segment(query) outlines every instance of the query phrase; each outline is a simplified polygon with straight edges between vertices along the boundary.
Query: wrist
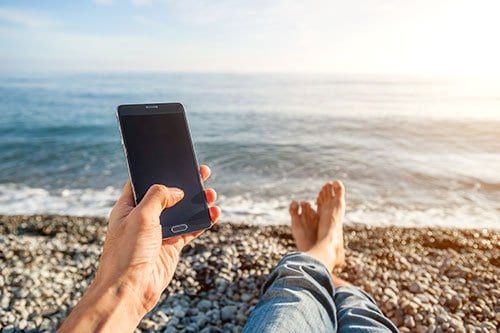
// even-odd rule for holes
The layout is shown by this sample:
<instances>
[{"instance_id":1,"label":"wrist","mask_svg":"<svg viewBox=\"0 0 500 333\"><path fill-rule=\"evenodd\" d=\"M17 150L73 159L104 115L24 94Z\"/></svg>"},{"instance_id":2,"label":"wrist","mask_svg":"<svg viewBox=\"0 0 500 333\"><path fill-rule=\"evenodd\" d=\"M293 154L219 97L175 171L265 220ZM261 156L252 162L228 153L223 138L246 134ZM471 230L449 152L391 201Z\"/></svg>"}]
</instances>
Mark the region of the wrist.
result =
<instances>
[{"instance_id":1,"label":"wrist","mask_svg":"<svg viewBox=\"0 0 500 333\"><path fill-rule=\"evenodd\" d=\"M127 302L127 306L139 313L143 316L152 309L157 302L164 288L151 288L148 278L144 276L144 273L140 270L130 269L119 277L114 277L97 274L94 281L89 289L102 291L107 290L113 290L116 296L120 299Z\"/></svg>"},{"instance_id":2,"label":"wrist","mask_svg":"<svg viewBox=\"0 0 500 333\"><path fill-rule=\"evenodd\" d=\"M144 305L143 299L134 284L127 280L118 280L112 283L107 283L96 279L89 288L89 296L92 298L99 298L106 295L108 299L124 310L127 310L130 315L135 315L131 318L138 318L138 322L148 311Z\"/></svg>"},{"instance_id":3,"label":"wrist","mask_svg":"<svg viewBox=\"0 0 500 333\"><path fill-rule=\"evenodd\" d=\"M135 293L132 292L126 284L120 282L112 284L106 284L96 280L91 284L78 304L73 310L70 315L60 328L60 332L71 331L86 331L90 332L101 331L133 331L147 311L139 301Z\"/></svg>"}]
</instances>

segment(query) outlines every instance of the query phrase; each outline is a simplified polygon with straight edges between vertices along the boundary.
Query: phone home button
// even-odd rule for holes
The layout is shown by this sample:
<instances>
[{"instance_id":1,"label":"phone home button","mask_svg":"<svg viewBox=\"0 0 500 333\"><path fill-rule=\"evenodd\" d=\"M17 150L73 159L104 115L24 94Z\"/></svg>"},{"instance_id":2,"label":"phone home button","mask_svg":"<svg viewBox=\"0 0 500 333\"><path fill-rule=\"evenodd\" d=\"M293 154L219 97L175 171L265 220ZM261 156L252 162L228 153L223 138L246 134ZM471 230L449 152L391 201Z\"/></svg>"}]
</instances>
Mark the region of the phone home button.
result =
<instances>
[{"instance_id":1,"label":"phone home button","mask_svg":"<svg viewBox=\"0 0 500 333\"><path fill-rule=\"evenodd\" d=\"M172 227L171 226L171 231L174 233L178 233L184 231L188 229L188 226L185 224L178 224L180 225L176 225Z\"/></svg>"}]
</instances>

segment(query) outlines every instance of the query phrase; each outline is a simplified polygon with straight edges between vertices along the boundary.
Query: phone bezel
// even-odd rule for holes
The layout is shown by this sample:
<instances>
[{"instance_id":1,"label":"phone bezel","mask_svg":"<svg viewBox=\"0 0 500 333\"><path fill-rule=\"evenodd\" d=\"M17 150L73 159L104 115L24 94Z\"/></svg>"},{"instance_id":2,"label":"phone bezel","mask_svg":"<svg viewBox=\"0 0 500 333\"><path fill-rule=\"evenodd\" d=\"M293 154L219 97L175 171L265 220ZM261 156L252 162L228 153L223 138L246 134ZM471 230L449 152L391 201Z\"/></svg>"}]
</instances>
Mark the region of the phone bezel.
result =
<instances>
[{"instance_id":1,"label":"phone bezel","mask_svg":"<svg viewBox=\"0 0 500 333\"><path fill-rule=\"evenodd\" d=\"M122 127L121 117L131 115L153 115L175 113L182 113L188 134L188 139L194 162L194 167L199 173L199 166L190 132L187 116L184 108L181 103L150 103L146 104L130 104L118 105L116 113L121 140L123 150L126 158L128 175L131 181L135 204L137 205L137 198L129 160L126 141ZM212 225L206 200L204 201L205 210L207 214L206 218L202 218L173 225L169 225L168 228L164 228L162 224L162 236L164 239L207 229L211 227ZM186 224L189 227L183 231L175 233L171 231L171 229L182 224ZM204 187L200 175L198 178L198 186L204 197Z\"/></svg>"}]
</instances>

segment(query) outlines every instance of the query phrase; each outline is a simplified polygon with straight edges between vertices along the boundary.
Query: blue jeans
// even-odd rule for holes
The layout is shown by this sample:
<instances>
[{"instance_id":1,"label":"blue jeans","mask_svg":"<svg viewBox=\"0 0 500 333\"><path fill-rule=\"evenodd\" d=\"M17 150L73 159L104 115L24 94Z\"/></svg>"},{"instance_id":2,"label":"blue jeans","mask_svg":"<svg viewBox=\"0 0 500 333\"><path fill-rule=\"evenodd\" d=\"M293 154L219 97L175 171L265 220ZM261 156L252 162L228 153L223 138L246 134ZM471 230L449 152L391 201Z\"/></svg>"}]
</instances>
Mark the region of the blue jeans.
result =
<instances>
[{"instance_id":1,"label":"blue jeans","mask_svg":"<svg viewBox=\"0 0 500 333\"><path fill-rule=\"evenodd\" d=\"M329 272L323 264L315 259L303 253L292 253L285 256L274 269L263 286L263 295L251 314L244 328L244 332L334 332L338 331L343 332L399 332L394 324L382 314L372 298L362 290L352 286L346 286L335 288Z\"/></svg>"}]
</instances>

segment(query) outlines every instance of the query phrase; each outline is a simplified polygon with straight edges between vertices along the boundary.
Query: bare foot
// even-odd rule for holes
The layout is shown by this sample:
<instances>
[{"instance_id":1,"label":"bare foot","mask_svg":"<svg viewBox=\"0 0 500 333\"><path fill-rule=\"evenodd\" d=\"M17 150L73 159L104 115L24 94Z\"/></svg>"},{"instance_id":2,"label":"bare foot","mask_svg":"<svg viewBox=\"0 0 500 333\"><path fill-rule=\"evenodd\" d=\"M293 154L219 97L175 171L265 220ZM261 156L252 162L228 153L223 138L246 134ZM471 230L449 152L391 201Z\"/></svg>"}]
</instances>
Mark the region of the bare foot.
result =
<instances>
[{"instance_id":1,"label":"bare foot","mask_svg":"<svg viewBox=\"0 0 500 333\"><path fill-rule=\"evenodd\" d=\"M298 251L307 252L317 241L318 219L318 215L308 202L301 202L300 206L296 201L292 201L290 205L289 210L291 216L292 232ZM300 207L300 213L298 212Z\"/></svg>"},{"instance_id":2,"label":"bare foot","mask_svg":"<svg viewBox=\"0 0 500 333\"><path fill-rule=\"evenodd\" d=\"M325 184L318 195L317 201L319 220L317 234L317 241L307 253L319 260L327 267L330 272L335 268L343 266L345 261L345 254L343 238L343 219L345 212L345 200L344 196L345 192L343 184L337 180Z\"/></svg>"},{"instance_id":3,"label":"bare foot","mask_svg":"<svg viewBox=\"0 0 500 333\"><path fill-rule=\"evenodd\" d=\"M345 188L341 181L335 180L324 185L317 198L318 214L320 217L320 221L318 227L318 239L324 237L328 238L331 237L335 238L335 249L337 253L335 267L341 267L345 265L345 252L343 234L343 220L345 213Z\"/></svg>"}]
</instances>

